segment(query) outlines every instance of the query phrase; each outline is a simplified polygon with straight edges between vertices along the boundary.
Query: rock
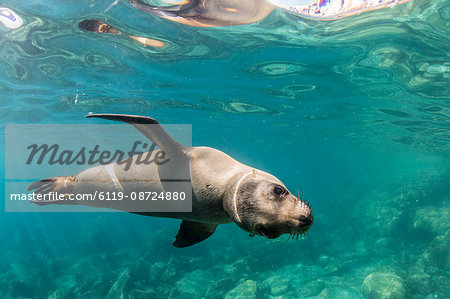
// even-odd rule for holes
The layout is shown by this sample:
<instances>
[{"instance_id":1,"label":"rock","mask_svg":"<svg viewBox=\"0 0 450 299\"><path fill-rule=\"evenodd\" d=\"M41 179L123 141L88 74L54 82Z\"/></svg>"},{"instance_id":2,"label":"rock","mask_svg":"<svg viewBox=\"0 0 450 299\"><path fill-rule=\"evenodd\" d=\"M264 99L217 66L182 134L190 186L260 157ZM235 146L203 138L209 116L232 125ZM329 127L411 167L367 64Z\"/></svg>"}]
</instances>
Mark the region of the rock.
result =
<instances>
[{"instance_id":1,"label":"rock","mask_svg":"<svg viewBox=\"0 0 450 299\"><path fill-rule=\"evenodd\" d=\"M276 276L272 276L268 278L262 283L262 289L266 292L274 296L278 296L288 292L290 286L289 279L288 279L284 277Z\"/></svg>"},{"instance_id":2,"label":"rock","mask_svg":"<svg viewBox=\"0 0 450 299\"><path fill-rule=\"evenodd\" d=\"M435 298L448 298L448 294L450 294L450 281L448 278L448 271L444 274L440 275L434 279L434 285L436 294Z\"/></svg>"},{"instance_id":3,"label":"rock","mask_svg":"<svg viewBox=\"0 0 450 299\"><path fill-rule=\"evenodd\" d=\"M273 295L266 295L265 298L270 299L279 299L294 298L298 298L298 295L293 291L285 293L282 295L275 296Z\"/></svg>"},{"instance_id":4,"label":"rock","mask_svg":"<svg viewBox=\"0 0 450 299\"><path fill-rule=\"evenodd\" d=\"M103 297L107 294L110 288L111 288L110 281L116 279L117 273L112 271L107 271L105 266L99 266L102 262L106 265L109 264L104 262L106 258L104 257L98 257L90 256L78 260L75 264L71 265L69 269L65 273L69 274L74 275L77 282L76 289L83 293L92 290L96 290L100 289L98 286L94 287L93 283L95 283L99 280L104 280L105 284L102 291Z\"/></svg>"},{"instance_id":5,"label":"rock","mask_svg":"<svg viewBox=\"0 0 450 299\"><path fill-rule=\"evenodd\" d=\"M213 283L208 289L206 296L208 298L223 298L224 294L235 286L233 280L229 278L223 278L218 281Z\"/></svg>"},{"instance_id":6,"label":"rock","mask_svg":"<svg viewBox=\"0 0 450 299\"><path fill-rule=\"evenodd\" d=\"M105 281L102 277L98 277L97 280L89 282L90 283L84 283L84 285L81 289L79 284L75 289L77 294L79 294L78 297L87 298L103 298L107 295L111 288L111 284L110 281Z\"/></svg>"},{"instance_id":7,"label":"rock","mask_svg":"<svg viewBox=\"0 0 450 299\"><path fill-rule=\"evenodd\" d=\"M329 257L325 255L320 255L318 258L318 262L321 266L325 266L327 265L329 261Z\"/></svg>"},{"instance_id":8,"label":"rock","mask_svg":"<svg viewBox=\"0 0 450 299\"><path fill-rule=\"evenodd\" d=\"M164 299L171 298L176 298L176 296L172 296L172 294L176 294L175 295L178 293L177 289L173 287L170 288L165 284L163 285L156 287L156 294L159 295L154 298L166 298ZM178 296L179 298L179 293Z\"/></svg>"},{"instance_id":9,"label":"rock","mask_svg":"<svg viewBox=\"0 0 450 299\"><path fill-rule=\"evenodd\" d=\"M75 276L73 275L64 275L55 279L56 285L67 290L71 290L73 289L77 286L77 282Z\"/></svg>"},{"instance_id":10,"label":"rock","mask_svg":"<svg viewBox=\"0 0 450 299\"><path fill-rule=\"evenodd\" d=\"M9 289L10 287L10 293L13 299L14 298L22 297L25 298L33 298L36 293L36 289L34 285L29 282L27 282L22 280L18 280L16 281L11 281L10 284Z\"/></svg>"},{"instance_id":11,"label":"rock","mask_svg":"<svg viewBox=\"0 0 450 299\"><path fill-rule=\"evenodd\" d=\"M251 280L245 280L228 292L226 293L225 298L226 299L252 299L256 298L257 290L257 284L255 281Z\"/></svg>"},{"instance_id":12,"label":"rock","mask_svg":"<svg viewBox=\"0 0 450 299\"><path fill-rule=\"evenodd\" d=\"M150 278L153 280L158 280L163 274L166 270L166 266L164 263L160 262L155 262L157 263L152 264L150 268Z\"/></svg>"},{"instance_id":13,"label":"rock","mask_svg":"<svg viewBox=\"0 0 450 299\"><path fill-rule=\"evenodd\" d=\"M316 279L318 280L313 280L308 282L304 285L298 288L298 292L301 298L318 295L326 286L326 283L321 279Z\"/></svg>"},{"instance_id":14,"label":"rock","mask_svg":"<svg viewBox=\"0 0 450 299\"><path fill-rule=\"evenodd\" d=\"M338 286L328 286L319 293L318 297L321 298L329 298L350 299L363 299L363 297L359 291L352 288L345 288Z\"/></svg>"},{"instance_id":15,"label":"rock","mask_svg":"<svg viewBox=\"0 0 450 299\"><path fill-rule=\"evenodd\" d=\"M9 266L10 270L9 271L10 275L13 275L15 279L16 280L21 281L25 281L28 279L27 274L28 272L24 266L20 264L15 263L11 263Z\"/></svg>"},{"instance_id":16,"label":"rock","mask_svg":"<svg viewBox=\"0 0 450 299\"><path fill-rule=\"evenodd\" d=\"M260 286L261 290L267 295L278 296L288 292L293 291L296 293L301 293L304 287L308 282L316 281L321 277L329 273L330 271L322 267L315 265L309 266L301 264L295 264L282 267L273 272L265 272L259 277L262 282ZM313 295L317 295L325 286L321 286L319 289L315 288ZM306 293L311 294L305 290Z\"/></svg>"},{"instance_id":17,"label":"rock","mask_svg":"<svg viewBox=\"0 0 450 299\"><path fill-rule=\"evenodd\" d=\"M432 265L438 268L444 269L444 270L450 267L449 263L450 261L449 256L450 246L448 241L450 236L450 231L448 231L446 235L436 236L431 242L429 246L424 254L424 257L428 264Z\"/></svg>"},{"instance_id":18,"label":"rock","mask_svg":"<svg viewBox=\"0 0 450 299\"><path fill-rule=\"evenodd\" d=\"M380 236L391 236L396 233L402 213L401 209L395 203L390 200L391 194L383 192L379 192L375 193L369 194L365 200L361 200L357 205L361 215L367 219L371 219L370 224L370 228L373 233Z\"/></svg>"},{"instance_id":19,"label":"rock","mask_svg":"<svg viewBox=\"0 0 450 299\"><path fill-rule=\"evenodd\" d=\"M247 273L248 269L248 262L243 258L241 258L230 264L223 266L224 273L225 275L233 280L238 280L242 279L245 274Z\"/></svg>"},{"instance_id":20,"label":"rock","mask_svg":"<svg viewBox=\"0 0 450 299\"><path fill-rule=\"evenodd\" d=\"M65 289L60 289L51 293L47 298L48 299L53 299L70 298L75 298L76 296Z\"/></svg>"},{"instance_id":21,"label":"rock","mask_svg":"<svg viewBox=\"0 0 450 299\"><path fill-rule=\"evenodd\" d=\"M195 270L184 275L181 279L176 282L176 288L183 298L201 297L205 296L206 293L209 287L214 281L214 276L211 272L203 270Z\"/></svg>"},{"instance_id":22,"label":"rock","mask_svg":"<svg viewBox=\"0 0 450 299\"><path fill-rule=\"evenodd\" d=\"M108 296L107 294L106 299L120 299L127 298L128 288L130 277L129 271L127 267L119 276L109 291Z\"/></svg>"},{"instance_id":23,"label":"rock","mask_svg":"<svg viewBox=\"0 0 450 299\"><path fill-rule=\"evenodd\" d=\"M328 271L322 267L314 265L312 266L307 266L300 264L295 265L291 265L283 267L279 269L275 272L275 277L282 277L288 279L291 285L296 286L300 286L305 284L305 282L316 279L325 275Z\"/></svg>"},{"instance_id":24,"label":"rock","mask_svg":"<svg viewBox=\"0 0 450 299\"><path fill-rule=\"evenodd\" d=\"M165 270L161 275L159 278L155 278L157 279L161 279L163 281L173 281L176 279L177 273L176 268L172 265L167 265L166 269Z\"/></svg>"},{"instance_id":25,"label":"rock","mask_svg":"<svg viewBox=\"0 0 450 299\"><path fill-rule=\"evenodd\" d=\"M414 266L409 269L408 284L410 286L410 290L412 294L419 294L423 296L426 296L432 289L431 280L431 276L427 273L424 272L423 268L422 268L418 266Z\"/></svg>"},{"instance_id":26,"label":"rock","mask_svg":"<svg viewBox=\"0 0 450 299\"><path fill-rule=\"evenodd\" d=\"M133 289L129 292L128 296L128 299L142 299L155 298L157 295L155 291L151 289L149 290L144 290Z\"/></svg>"},{"instance_id":27,"label":"rock","mask_svg":"<svg viewBox=\"0 0 450 299\"><path fill-rule=\"evenodd\" d=\"M450 207L446 206L441 207L427 206L416 211L413 224L414 228L420 232L428 233L436 236L445 234L450 228L450 222L447 220L450 219Z\"/></svg>"},{"instance_id":28,"label":"rock","mask_svg":"<svg viewBox=\"0 0 450 299\"><path fill-rule=\"evenodd\" d=\"M373 272L367 276L364 280L361 290L365 297L369 299L398 299L407 298L408 294L403 279L396 275L391 273L385 272Z\"/></svg>"}]
</instances>

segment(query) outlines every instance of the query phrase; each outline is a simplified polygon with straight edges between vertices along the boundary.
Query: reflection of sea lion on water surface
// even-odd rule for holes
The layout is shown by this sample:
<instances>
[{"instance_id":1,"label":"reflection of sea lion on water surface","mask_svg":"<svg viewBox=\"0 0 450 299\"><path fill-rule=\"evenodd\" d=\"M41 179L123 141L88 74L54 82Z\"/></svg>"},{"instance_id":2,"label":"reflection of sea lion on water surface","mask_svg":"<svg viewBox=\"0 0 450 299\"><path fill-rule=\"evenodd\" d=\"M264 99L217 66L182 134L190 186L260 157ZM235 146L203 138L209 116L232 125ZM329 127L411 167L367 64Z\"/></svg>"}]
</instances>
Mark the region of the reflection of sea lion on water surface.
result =
<instances>
[{"instance_id":1,"label":"reflection of sea lion on water surface","mask_svg":"<svg viewBox=\"0 0 450 299\"><path fill-rule=\"evenodd\" d=\"M228 26L254 23L260 21L270 14L276 7L265 0L196 0L186 1L188 4L162 7L146 4L139 0L130 0L130 4L134 7L148 13L162 17L173 21L192 26L202 27Z\"/></svg>"},{"instance_id":2,"label":"reflection of sea lion on water surface","mask_svg":"<svg viewBox=\"0 0 450 299\"><path fill-rule=\"evenodd\" d=\"M187 25L201 27L228 26L254 23L262 20L272 12L277 7L303 18L323 21L340 19L365 12L394 6L408 2L409 0L301 0L190 0L186 0L184 4L169 6L154 6L144 3L140 0L129 0L131 5L145 12Z\"/></svg>"},{"instance_id":3,"label":"reflection of sea lion on water surface","mask_svg":"<svg viewBox=\"0 0 450 299\"><path fill-rule=\"evenodd\" d=\"M34 182L27 188L37 194L45 195L54 192L68 196L72 194L92 194L100 192L132 194L140 191L153 192L165 192L176 189L168 182L188 181L188 184L174 185L192 191L192 212L146 212L142 212L142 207L149 207L147 202L126 200L113 202L104 200L80 201L59 200L33 201L39 205L48 204L71 204L128 211L147 216L183 219L174 243L175 247L186 247L202 241L212 235L219 224L235 222L239 227L253 235L258 235L270 238L276 238L283 234L289 234L293 237L305 233L313 223L312 211L306 202L290 193L281 181L272 175L239 162L219 150L207 147L187 147L172 139L159 124L156 120L147 117L109 114L100 114L87 116L126 122L134 126L145 136L161 149L151 153L164 153L166 159L171 162L164 164L146 164L130 163L131 166L121 162L93 167L71 176L50 178ZM123 161L137 161L142 155L138 155ZM135 209L139 204L140 212Z\"/></svg>"}]
</instances>

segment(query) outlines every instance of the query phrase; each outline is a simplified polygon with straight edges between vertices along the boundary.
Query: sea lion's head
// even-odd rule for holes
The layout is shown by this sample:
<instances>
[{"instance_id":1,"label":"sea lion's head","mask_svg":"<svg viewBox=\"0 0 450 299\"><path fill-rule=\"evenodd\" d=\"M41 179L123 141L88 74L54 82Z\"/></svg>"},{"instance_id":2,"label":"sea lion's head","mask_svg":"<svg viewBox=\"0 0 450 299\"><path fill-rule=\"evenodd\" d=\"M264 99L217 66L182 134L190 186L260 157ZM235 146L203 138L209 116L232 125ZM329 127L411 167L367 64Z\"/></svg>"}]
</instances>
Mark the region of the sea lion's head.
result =
<instances>
[{"instance_id":1,"label":"sea lion's head","mask_svg":"<svg viewBox=\"0 0 450 299\"><path fill-rule=\"evenodd\" d=\"M234 193L230 196L231 200L227 205L227 210L235 222L243 229L247 231L252 235L258 235L273 239L285 234L289 234L293 237L301 235L307 232L313 223L313 217L311 208L302 198L291 193L278 178L264 172L254 170L241 176L234 186Z\"/></svg>"}]
</instances>

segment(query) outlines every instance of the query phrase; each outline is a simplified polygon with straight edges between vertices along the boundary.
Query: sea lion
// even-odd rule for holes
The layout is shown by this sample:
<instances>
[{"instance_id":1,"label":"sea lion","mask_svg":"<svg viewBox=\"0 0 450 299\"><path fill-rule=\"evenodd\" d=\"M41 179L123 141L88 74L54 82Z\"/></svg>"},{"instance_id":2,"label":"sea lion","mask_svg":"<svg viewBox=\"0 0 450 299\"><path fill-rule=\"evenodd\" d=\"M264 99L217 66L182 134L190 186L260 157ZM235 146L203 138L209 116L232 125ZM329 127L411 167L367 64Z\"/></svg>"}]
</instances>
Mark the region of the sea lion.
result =
<instances>
[{"instance_id":1,"label":"sea lion","mask_svg":"<svg viewBox=\"0 0 450 299\"><path fill-rule=\"evenodd\" d=\"M187 0L183 2L186 4L161 7L149 5L144 3L139 0L129 0L132 6L150 14L155 15L177 22L187 25L198 27L206 27L227 26L247 24L258 22L265 18L274 10L276 6L265 0Z\"/></svg>"},{"instance_id":2,"label":"sea lion","mask_svg":"<svg viewBox=\"0 0 450 299\"><path fill-rule=\"evenodd\" d=\"M84 201L78 202L60 200L44 201L35 201L38 205L49 204L78 204L96 207L107 207L136 213L140 215L183 219L173 245L177 247L187 247L204 240L213 234L218 225L233 222L253 236L257 235L269 238L276 238L283 234L289 234L293 237L303 234L311 227L313 220L311 208L302 198L294 196L279 179L270 174L243 164L217 149L206 147L187 147L172 139L157 121L149 117L111 114L94 114L86 116L130 123L160 149L150 153L157 154L163 151L166 161L170 159L173 163L161 164L155 163L147 165L132 163L129 169L125 170L127 164L119 162L114 164L92 167L72 176L50 178L34 182L28 187L28 191L33 190L37 194L56 192L67 194L93 193L99 190L129 192L142 190L151 191L186 190L187 186L192 193L192 212L137 212L132 208L126 206L127 202ZM167 184L176 180L180 181L179 185ZM138 155L130 158L134 161L142 157ZM186 177L189 182L186 186Z\"/></svg>"}]
</instances>

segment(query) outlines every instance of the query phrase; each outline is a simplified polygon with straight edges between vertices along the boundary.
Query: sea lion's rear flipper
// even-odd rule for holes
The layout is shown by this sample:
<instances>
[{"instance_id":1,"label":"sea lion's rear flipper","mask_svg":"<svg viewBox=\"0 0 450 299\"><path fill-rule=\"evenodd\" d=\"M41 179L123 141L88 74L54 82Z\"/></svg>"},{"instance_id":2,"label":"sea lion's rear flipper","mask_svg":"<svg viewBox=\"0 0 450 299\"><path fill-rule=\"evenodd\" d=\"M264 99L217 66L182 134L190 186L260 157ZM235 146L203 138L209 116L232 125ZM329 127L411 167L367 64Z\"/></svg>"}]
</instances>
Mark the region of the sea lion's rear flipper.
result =
<instances>
[{"instance_id":1,"label":"sea lion's rear flipper","mask_svg":"<svg viewBox=\"0 0 450 299\"><path fill-rule=\"evenodd\" d=\"M212 224L196 222L189 221L183 220L181 224L177 236L176 234L176 239L173 243L174 246L178 248L188 247L200 242L206 239L212 235L216 231L217 224Z\"/></svg>"},{"instance_id":2,"label":"sea lion's rear flipper","mask_svg":"<svg viewBox=\"0 0 450 299\"><path fill-rule=\"evenodd\" d=\"M158 164L158 172L160 180L166 192L174 192L186 194L186 198L191 197L192 191L192 186L190 182L190 148L179 143L172 138L155 119L149 117L129 115L113 114L93 114L85 116L91 118L93 117L129 123L137 129L164 152L165 163Z\"/></svg>"},{"instance_id":3,"label":"sea lion's rear flipper","mask_svg":"<svg viewBox=\"0 0 450 299\"><path fill-rule=\"evenodd\" d=\"M114 114L92 114L85 116L88 118L99 118L111 120L115 121L119 121L128 123L132 125L151 141L157 145L160 149L164 151L171 156L176 156L181 154L185 154L187 147L181 144L176 141L169 135L167 133L155 119L149 117L141 116L130 115Z\"/></svg>"}]
</instances>

